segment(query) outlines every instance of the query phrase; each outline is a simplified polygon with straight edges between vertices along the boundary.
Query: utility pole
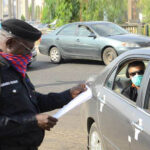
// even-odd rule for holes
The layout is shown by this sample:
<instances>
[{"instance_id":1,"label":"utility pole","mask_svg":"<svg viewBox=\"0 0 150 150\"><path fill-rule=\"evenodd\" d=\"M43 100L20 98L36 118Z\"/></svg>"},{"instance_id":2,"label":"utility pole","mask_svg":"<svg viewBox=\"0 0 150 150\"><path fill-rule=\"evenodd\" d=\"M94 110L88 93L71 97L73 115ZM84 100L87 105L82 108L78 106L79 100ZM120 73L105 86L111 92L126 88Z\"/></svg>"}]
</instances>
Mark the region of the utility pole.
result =
<instances>
[{"instance_id":1,"label":"utility pole","mask_svg":"<svg viewBox=\"0 0 150 150\"><path fill-rule=\"evenodd\" d=\"M8 0L8 14L9 18L12 18L12 1L10 0Z\"/></svg>"},{"instance_id":2,"label":"utility pole","mask_svg":"<svg viewBox=\"0 0 150 150\"><path fill-rule=\"evenodd\" d=\"M29 9L28 0L25 0L25 17L28 22L29 19Z\"/></svg>"},{"instance_id":3,"label":"utility pole","mask_svg":"<svg viewBox=\"0 0 150 150\"><path fill-rule=\"evenodd\" d=\"M0 21L3 20L3 0L0 0Z\"/></svg>"},{"instance_id":4,"label":"utility pole","mask_svg":"<svg viewBox=\"0 0 150 150\"><path fill-rule=\"evenodd\" d=\"M19 9L20 11L19 7L20 8L19 4L19 0L16 0L16 18L19 19L20 19L20 12Z\"/></svg>"},{"instance_id":5,"label":"utility pole","mask_svg":"<svg viewBox=\"0 0 150 150\"><path fill-rule=\"evenodd\" d=\"M35 0L32 0L32 9L31 20L34 21L35 19L35 13L34 15L35 9L34 8L35 2L34 4Z\"/></svg>"}]
</instances>

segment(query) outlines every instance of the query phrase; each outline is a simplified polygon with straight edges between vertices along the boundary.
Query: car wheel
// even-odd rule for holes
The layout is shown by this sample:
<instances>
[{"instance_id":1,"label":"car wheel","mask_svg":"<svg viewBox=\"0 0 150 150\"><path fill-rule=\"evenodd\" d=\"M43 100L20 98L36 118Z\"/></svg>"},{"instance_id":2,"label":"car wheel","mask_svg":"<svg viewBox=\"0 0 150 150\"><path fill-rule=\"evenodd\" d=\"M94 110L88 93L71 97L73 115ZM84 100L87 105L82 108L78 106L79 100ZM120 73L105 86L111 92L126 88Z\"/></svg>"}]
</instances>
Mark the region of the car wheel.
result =
<instances>
[{"instance_id":1,"label":"car wheel","mask_svg":"<svg viewBox=\"0 0 150 150\"><path fill-rule=\"evenodd\" d=\"M95 123L93 123L90 129L89 138L89 150L105 150L103 148L102 141L98 133L97 127Z\"/></svg>"},{"instance_id":2,"label":"car wheel","mask_svg":"<svg viewBox=\"0 0 150 150\"><path fill-rule=\"evenodd\" d=\"M59 50L57 49L59 48L54 47L52 48L51 48L49 53L51 62L56 63L60 63L61 61L61 55Z\"/></svg>"},{"instance_id":3,"label":"car wheel","mask_svg":"<svg viewBox=\"0 0 150 150\"><path fill-rule=\"evenodd\" d=\"M103 52L103 55L102 56L104 64L107 65L111 62L117 57L117 53L116 52L112 47L110 47L106 48Z\"/></svg>"}]
</instances>

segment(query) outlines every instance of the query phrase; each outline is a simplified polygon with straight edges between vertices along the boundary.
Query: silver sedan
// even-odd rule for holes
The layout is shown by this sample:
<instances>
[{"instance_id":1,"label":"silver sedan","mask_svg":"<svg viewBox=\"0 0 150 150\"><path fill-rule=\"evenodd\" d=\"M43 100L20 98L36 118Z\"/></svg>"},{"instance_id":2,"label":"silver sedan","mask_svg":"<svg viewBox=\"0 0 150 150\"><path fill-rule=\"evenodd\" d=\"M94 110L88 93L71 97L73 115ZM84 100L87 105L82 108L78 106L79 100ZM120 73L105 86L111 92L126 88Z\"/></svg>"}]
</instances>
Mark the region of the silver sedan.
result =
<instances>
[{"instance_id":1,"label":"silver sedan","mask_svg":"<svg viewBox=\"0 0 150 150\"><path fill-rule=\"evenodd\" d=\"M118 57L105 68L102 73L91 78L87 81L92 90L93 94L92 99L87 102L83 105L82 113L84 125L87 132L88 140L88 149L91 150L149 150L150 148L150 86L150 48L144 48L140 50L133 50L126 52ZM122 94L123 89L127 88L128 86L132 86L130 78L129 79L126 73L128 64L135 61L142 61L146 67L140 87L137 90L137 97L135 101L134 101L127 97Z\"/></svg>"},{"instance_id":2,"label":"silver sedan","mask_svg":"<svg viewBox=\"0 0 150 150\"><path fill-rule=\"evenodd\" d=\"M39 50L41 54L48 55L50 58L51 62L56 63L60 63L62 60L67 59L82 59L97 60L102 61L107 65L120 54L126 51L137 48L148 47L150 46L150 38L145 36L128 33L126 30L115 24L110 22L98 21L92 21L90 22L78 22L67 24L47 34L43 35L39 46Z\"/></svg>"}]
</instances>

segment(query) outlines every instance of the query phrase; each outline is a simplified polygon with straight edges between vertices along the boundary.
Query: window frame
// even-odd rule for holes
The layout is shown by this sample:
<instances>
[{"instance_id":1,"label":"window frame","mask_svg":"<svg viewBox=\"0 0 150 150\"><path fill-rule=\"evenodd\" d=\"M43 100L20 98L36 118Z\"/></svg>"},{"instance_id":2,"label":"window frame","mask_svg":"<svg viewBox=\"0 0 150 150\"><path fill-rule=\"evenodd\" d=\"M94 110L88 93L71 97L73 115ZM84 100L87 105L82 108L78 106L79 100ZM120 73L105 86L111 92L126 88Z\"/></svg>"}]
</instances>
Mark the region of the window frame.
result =
<instances>
[{"instance_id":1,"label":"window frame","mask_svg":"<svg viewBox=\"0 0 150 150\"><path fill-rule=\"evenodd\" d=\"M77 24L70 24L64 27L60 30L58 31L56 35L61 36L77 36L77 32L78 26ZM71 26L75 26L75 33L72 35L60 34L62 31Z\"/></svg>"},{"instance_id":2,"label":"window frame","mask_svg":"<svg viewBox=\"0 0 150 150\"><path fill-rule=\"evenodd\" d=\"M144 74L144 78L143 79L145 79L146 74L149 72L148 70L150 70L150 57L148 57L144 55L140 56L137 55L133 56L128 56L123 59L125 60L119 60L121 61L117 63L111 70L107 76L103 85L103 87L107 89L108 90L109 90L118 96L122 96L120 97L124 99L124 100L129 102L134 105L134 104L142 108L143 108L143 106L145 102L145 99L140 100L140 99L142 96L143 91L143 87L146 87L143 84L144 80L143 80L142 80L141 87L139 91L139 94L137 98L136 103L131 100L123 95L123 94L115 92L113 89L114 85L114 83L116 76L118 73L118 71L119 67L128 62L136 60L149 61ZM117 70L114 76L113 83L113 85L111 89L105 86L106 83L110 77L112 73L117 67ZM150 81L150 76L149 78L149 83ZM142 102L144 101L144 103Z\"/></svg>"},{"instance_id":3,"label":"window frame","mask_svg":"<svg viewBox=\"0 0 150 150\"><path fill-rule=\"evenodd\" d=\"M105 81L103 86L108 89L112 90L113 92L112 88L113 89L114 82L116 75L116 71L117 73L118 66L115 66L107 76L106 80ZM111 88L109 88L105 85L108 83L106 83L110 78L111 76L114 72L115 70L115 74L113 76L113 82Z\"/></svg>"},{"instance_id":4,"label":"window frame","mask_svg":"<svg viewBox=\"0 0 150 150\"><path fill-rule=\"evenodd\" d=\"M88 36L80 36L79 33L79 29L82 27L87 28L87 30L91 31L89 32L96 34L94 32L89 26L78 24L77 29L77 36L80 37L90 37Z\"/></svg>"},{"instance_id":5,"label":"window frame","mask_svg":"<svg viewBox=\"0 0 150 150\"><path fill-rule=\"evenodd\" d=\"M143 109L150 114L150 110L148 110L149 108L150 103L149 105L150 97L150 92L148 91L150 88L150 60L149 63L147 67L147 73L146 71L147 75L146 73L147 77L146 75L145 80L147 79L148 83L147 81L147 85L142 86L144 87L143 90L144 91L145 91L144 97L145 97L142 102L144 103L141 103ZM143 93L140 94L143 95ZM147 90L144 90L145 89Z\"/></svg>"}]
</instances>

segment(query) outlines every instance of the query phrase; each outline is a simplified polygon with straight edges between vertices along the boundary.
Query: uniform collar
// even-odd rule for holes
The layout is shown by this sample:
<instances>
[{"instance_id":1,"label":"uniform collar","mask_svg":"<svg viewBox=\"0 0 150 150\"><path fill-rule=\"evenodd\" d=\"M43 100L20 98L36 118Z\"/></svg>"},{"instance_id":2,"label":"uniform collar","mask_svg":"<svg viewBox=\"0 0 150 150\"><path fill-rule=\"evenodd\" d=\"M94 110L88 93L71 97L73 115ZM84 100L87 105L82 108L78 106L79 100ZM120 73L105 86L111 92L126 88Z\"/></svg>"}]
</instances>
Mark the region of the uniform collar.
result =
<instances>
[{"instance_id":1,"label":"uniform collar","mask_svg":"<svg viewBox=\"0 0 150 150\"><path fill-rule=\"evenodd\" d=\"M10 67L10 63L4 58L1 56L0 57L0 65L7 68Z\"/></svg>"}]
</instances>

